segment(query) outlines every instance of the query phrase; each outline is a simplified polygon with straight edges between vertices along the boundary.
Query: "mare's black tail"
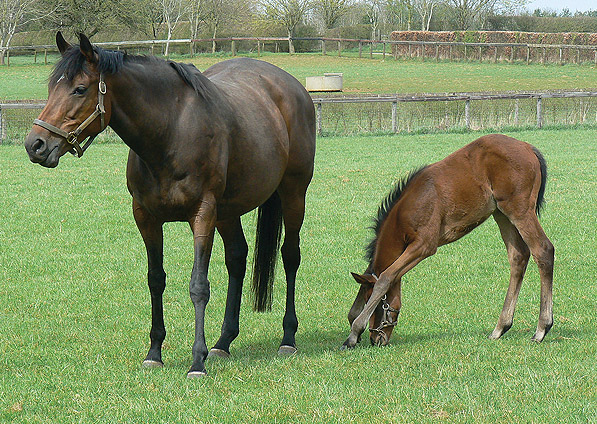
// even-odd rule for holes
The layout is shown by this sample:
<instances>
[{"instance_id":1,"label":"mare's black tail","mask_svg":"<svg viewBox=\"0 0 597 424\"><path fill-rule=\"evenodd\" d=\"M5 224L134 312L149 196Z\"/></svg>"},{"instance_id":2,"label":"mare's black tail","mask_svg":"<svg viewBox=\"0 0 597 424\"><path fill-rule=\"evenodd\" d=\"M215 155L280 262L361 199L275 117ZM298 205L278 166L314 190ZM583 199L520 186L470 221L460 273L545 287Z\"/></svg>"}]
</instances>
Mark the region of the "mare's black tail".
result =
<instances>
[{"instance_id":1,"label":"mare's black tail","mask_svg":"<svg viewBox=\"0 0 597 424\"><path fill-rule=\"evenodd\" d=\"M281 238L282 220L282 210L280 198L277 192L274 192L270 198L258 208L258 214L253 269L253 279L252 288L254 295L254 310L261 312L271 310L272 298L272 291L274 279L276 262Z\"/></svg>"},{"instance_id":2,"label":"mare's black tail","mask_svg":"<svg viewBox=\"0 0 597 424\"><path fill-rule=\"evenodd\" d=\"M536 212L537 216L540 216L540 213L544 205L544 195L547 179L547 165L545 160L541 152L537 148L533 147L533 151L538 159L540 165L541 179L541 185L539 190L538 195L536 206Z\"/></svg>"}]
</instances>

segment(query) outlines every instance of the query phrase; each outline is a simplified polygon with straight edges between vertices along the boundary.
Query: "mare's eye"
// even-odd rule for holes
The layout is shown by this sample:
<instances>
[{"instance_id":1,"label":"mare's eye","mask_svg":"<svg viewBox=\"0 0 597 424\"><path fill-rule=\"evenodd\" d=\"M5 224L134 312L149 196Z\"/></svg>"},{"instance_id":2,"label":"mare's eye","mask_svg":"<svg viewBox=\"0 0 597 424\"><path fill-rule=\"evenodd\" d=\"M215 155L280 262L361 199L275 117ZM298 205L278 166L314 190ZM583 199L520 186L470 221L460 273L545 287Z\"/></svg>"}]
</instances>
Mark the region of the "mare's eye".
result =
<instances>
[{"instance_id":1,"label":"mare's eye","mask_svg":"<svg viewBox=\"0 0 597 424\"><path fill-rule=\"evenodd\" d=\"M87 88L83 86L79 86L74 89L72 94L77 95L83 95L87 90Z\"/></svg>"}]
</instances>

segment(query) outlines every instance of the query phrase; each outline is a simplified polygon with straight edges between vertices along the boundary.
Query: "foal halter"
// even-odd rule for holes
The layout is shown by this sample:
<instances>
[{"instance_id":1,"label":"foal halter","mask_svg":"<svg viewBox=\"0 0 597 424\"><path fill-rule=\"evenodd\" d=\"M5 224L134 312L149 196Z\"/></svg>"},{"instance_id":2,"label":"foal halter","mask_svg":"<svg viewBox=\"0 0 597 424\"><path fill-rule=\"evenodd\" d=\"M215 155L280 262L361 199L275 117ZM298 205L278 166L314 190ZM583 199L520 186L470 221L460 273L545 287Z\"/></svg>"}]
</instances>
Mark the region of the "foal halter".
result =
<instances>
[{"instance_id":1,"label":"foal halter","mask_svg":"<svg viewBox=\"0 0 597 424\"><path fill-rule=\"evenodd\" d=\"M378 327L374 329L370 329L370 332L378 334L382 339L384 344L388 342L388 337L383 330L386 328L395 327L398 322L398 317L399 311L391 306L387 301L387 295L384 295L381 300L382 305L383 315L380 323ZM389 313L396 313L396 318L393 320Z\"/></svg>"},{"instance_id":2,"label":"foal halter","mask_svg":"<svg viewBox=\"0 0 597 424\"><path fill-rule=\"evenodd\" d=\"M38 119L33 120L33 124L43 127L49 131L62 137L72 146L71 153L75 156L80 158L95 138L99 133L89 137L82 147L77 139L80 134L99 116L100 118L101 126L100 132L105 129L104 117L105 113L104 98L107 91L103 73L100 73L98 88L98 103L93 113L86 119L74 130L70 132L67 132L53 125Z\"/></svg>"}]
</instances>

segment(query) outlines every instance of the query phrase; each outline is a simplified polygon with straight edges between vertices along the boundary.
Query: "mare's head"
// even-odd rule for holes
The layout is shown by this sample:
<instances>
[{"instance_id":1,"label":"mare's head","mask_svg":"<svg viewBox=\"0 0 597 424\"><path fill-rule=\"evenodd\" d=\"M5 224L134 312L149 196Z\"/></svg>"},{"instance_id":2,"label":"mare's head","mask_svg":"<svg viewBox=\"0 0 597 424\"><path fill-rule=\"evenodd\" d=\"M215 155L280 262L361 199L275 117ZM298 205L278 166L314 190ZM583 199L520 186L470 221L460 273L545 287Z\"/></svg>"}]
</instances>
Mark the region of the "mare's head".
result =
<instances>
[{"instance_id":1,"label":"mare's head","mask_svg":"<svg viewBox=\"0 0 597 424\"><path fill-rule=\"evenodd\" d=\"M47 104L34 122L34 126L24 142L30 161L52 168L57 166L61 157L68 152L81 156L86 146L81 147L79 143L89 137L94 137L108 125L110 114L110 106L109 97L99 64L99 49L93 47L86 35L80 34L80 45L71 46L63 37L59 31L56 36L57 45L62 57L55 67L49 79L49 92Z\"/></svg>"}]
</instances>

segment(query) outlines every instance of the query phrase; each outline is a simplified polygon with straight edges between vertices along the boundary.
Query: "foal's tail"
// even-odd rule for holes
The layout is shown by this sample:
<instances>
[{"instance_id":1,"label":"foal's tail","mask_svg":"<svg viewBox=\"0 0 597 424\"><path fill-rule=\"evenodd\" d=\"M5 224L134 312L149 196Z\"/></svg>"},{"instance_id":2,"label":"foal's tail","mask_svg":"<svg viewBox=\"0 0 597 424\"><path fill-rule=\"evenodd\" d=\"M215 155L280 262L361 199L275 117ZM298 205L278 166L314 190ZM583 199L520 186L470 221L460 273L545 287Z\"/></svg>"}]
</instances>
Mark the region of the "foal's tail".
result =
<instances>
[{"instance_id":1,"label":"foal's tail","mask_svg":"<svg viewBox=\"0 0 597 424\"><path fill-rule=\"evenodd\" d=\"M261 312L271 309L272 299L272 293L277 255L279 248L281 236L282 222L282 210L280 197L275 191L270 198L258 208L258 214L253 269L253 279L252 288L254 295L254 310Z\"/></svg>"},{"instance_id":2,"label":"foal's tail","mask_svg":"<svg viewBox=\"0 0 597 424\"><path fill-rule=\"evenodd\" d=\"M537 148L533 147L533 151L538 160L540 165L541 179L541 185L539 190L538 195L536 206L536 212L537 216L540 216L540 213L544 205L544 195L547 179L547 165L545 160L542 154Z\"/></svg>"}]
</instances>

